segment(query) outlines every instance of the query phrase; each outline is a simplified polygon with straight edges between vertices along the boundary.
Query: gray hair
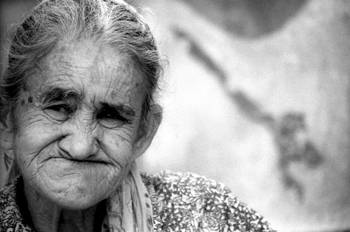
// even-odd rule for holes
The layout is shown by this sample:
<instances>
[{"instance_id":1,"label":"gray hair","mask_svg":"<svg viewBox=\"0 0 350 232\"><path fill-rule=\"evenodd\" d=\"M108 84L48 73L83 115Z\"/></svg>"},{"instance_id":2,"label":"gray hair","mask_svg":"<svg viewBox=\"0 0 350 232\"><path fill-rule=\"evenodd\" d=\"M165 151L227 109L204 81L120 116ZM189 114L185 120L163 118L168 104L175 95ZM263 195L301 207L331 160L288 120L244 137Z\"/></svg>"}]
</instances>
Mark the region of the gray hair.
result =
<instances>
[{"instance_id":1,"label":"gray hair","mask_svg":"<svg viewBox=\"0 0 350 232\"><path fill-rule=\"evenodd\" d=\"M141 71L144 75L144 86L146 94L145 100L143 105L142 114L145 119L153 100L153 95L158 86L158 81L162 71L161 59L153 36L148 25L144 21L141 15L133 7L121 0L44 0L34 9L30 16L25 19L15 30L12 36L8 60L8 66L3 76L0 86L0 121L3 121L8 114L15 108L18 101L19 94L21 89L25 88L27 80L38 61L52 50L55 45L61 40L69 40L78 41L82 39L94 39L110 45L115 48L120 52L127 55L136 62Z\"/></svg>"}]
</instances>

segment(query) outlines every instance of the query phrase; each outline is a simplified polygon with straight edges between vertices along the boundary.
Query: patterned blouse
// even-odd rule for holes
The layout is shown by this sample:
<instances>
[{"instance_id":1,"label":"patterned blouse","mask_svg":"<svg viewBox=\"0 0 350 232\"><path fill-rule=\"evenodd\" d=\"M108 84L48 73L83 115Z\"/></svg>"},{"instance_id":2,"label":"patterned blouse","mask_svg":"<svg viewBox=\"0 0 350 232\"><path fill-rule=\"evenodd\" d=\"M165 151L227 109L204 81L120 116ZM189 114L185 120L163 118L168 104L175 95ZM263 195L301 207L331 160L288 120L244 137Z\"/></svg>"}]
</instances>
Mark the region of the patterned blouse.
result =
<instances>
[{"instance_id":1,"label":"patterned blouse","mask_svg":"<svg viewBox=\"0 0 350 232\"><path fill-rule=\"evenodd\" d=\"M230 194L230 190L223 185L200 176L188 173L184 174L166 172L162 172L156 175L142 175L143 181L149 193L153 207L154 231L159 232L163 231L168 232L178 231L185 232L218 232L272 232L266 221L253 210L247 207ZM3 189L0 193L0 232L20 232L18 231L34 232L33 226L30 221L26 207L26 202L23 202L24 197L21 185L23 185L22 180L19 178Z\"/></svg>"}]
</instances>

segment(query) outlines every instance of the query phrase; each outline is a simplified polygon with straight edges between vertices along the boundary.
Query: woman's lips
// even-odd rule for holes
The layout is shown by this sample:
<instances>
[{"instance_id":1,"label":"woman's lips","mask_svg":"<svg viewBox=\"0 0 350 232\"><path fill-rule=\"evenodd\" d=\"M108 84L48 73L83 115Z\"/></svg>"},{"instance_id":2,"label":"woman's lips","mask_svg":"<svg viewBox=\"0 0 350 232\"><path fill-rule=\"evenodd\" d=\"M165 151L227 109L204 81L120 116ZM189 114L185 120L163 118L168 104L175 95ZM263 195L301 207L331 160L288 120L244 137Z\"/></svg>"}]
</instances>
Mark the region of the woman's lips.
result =
<instances>
[{"instance_id":1,"label":"woman's lips","mask_svg":"<svg viewBox=\"0 0 350 232\"><path fill-rule=\"evenodd\" d=\"M88 167L102 165L108 165L109 163L99 160L88 160L70 159L58 157L59 158L55 157L54 158L50 158L46 160L46 162L51 163L53 162L56 165L53 167L66 167L73 166L79 168L77 167L82 167L86 166Z\"/></svg>"},{"instance_id":2,"label":"woman's lips","mask_svg":"<svg viewBox=\"0 0 350 232\"><path fill-rule=\"evenodd\" d=\"M69 156L65 155L60 152L58 157L51 157L47 159L55 159L59 160L62 159L63 161L67 161L81 163L87 163L94 164L92 163L101 164L109 164L109 163L101 159L94 158L82 159L75 159Z\"/></svg>"},{"instance_id":3,"label":"woman's lips","mask_svg":"<svg viewBox=\"0 0 350 232\"><path fill-rule=\"evenodd\" d=\"M82 163L87 163L94 164L92 163L101 164L107 164L106 162L98 160L85 160L71 159L67 159L68 161Z\"/></svg>"}]
</instances>

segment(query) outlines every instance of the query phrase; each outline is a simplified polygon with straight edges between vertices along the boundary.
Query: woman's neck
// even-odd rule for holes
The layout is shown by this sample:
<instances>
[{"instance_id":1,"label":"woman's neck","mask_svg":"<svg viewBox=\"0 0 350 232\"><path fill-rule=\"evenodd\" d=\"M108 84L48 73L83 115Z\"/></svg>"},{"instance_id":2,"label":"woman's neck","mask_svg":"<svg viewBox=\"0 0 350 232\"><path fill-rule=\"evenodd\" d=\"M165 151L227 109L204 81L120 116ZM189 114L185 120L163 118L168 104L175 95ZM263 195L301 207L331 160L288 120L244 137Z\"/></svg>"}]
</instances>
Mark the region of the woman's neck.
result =
<instances>
[{"instance_id":1,"label":"woman's neck","mask_svg":"<svg viewBox=\"0 0 350 232\"><path fill-rule=\"evenodd\" d=\"M102 212L105 210L104 203L100 203L100 204L84 210L66 210L59 207L53 203L38 194L29 187L25 185L24 187L24 191L28 206L29 212L31 219L36 231L41 232L59 232L63 231L68 232L73 231L75 232L80 231L89 232L100 231L103 219L105 212Z\"/></svg>"}]
</instances>

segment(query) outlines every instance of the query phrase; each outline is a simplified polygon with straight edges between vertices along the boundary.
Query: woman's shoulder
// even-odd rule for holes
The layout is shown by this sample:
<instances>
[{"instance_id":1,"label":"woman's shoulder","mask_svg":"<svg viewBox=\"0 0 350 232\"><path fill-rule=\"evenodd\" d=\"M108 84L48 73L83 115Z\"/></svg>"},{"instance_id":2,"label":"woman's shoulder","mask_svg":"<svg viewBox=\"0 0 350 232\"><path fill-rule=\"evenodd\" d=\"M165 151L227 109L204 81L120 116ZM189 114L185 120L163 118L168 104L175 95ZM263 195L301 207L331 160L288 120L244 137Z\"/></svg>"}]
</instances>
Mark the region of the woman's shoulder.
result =
<instances>
[{"instance_id":1,"label":"woman's shoulder","mask_svg":"<svg viewBox=\"0 0 350 232\"><path fill-rule=\"evenodd\" d=\"M229 189L224 185L218 182L196 174L192 173L184 173L165 171L163 171L153 175L147 174L142 174L143 180L148 189L153 188L158 197L160 196L167 200L174 199L176 196L186 199L190 200L194 198L209 199L220 196L224 197L231 193ZM237 199L234 197L235 201ZM224 200L220 198L219 200Z\"/></svg>"},{"instance_id":2,"label":"woman's shoulder","mask_svg":"<svg viewBox=\"0 0 350 232\"><path fill-rule=\"evenodd\" d=\"M28 232L33 231L26 221L22 217L20 210L20 202L18 202L18 190L21 180L18 176L16 179L2 189L0 191L0 231L24 231Z\"/></svg>"},{"instance_id":3,"label":"woman's shoulder","mask_svg":"<svg viewBox=\"0 0 350 232\"><path fill-rule=\"evenodd\" d=\"M17 201L16 200L18 179L15 180L4 187L0 190L0 218L3 218L1 217L3 213L4 212L8 212L14 210L16 211L18 207L17 205Z\"/></svg>"},{"instance_id":4,"label":"woman's shoulder","mask_svg":"<svg viewBox=\"0 0 350 232\"><path fill-rule=\"evenodd\" d=\"M197 229L206 229L210 231L272 231L269 227L267 222L261 216L244 204L231 194L231 192L225 185L204 177L191 173L174 173L167 171L152 175L143 174L143 180L150 194L152 202L155 219L155 225L158 225L159 231L163 230L170 231L179 231L186 228Z\"/></svg>"}]
</instances>

